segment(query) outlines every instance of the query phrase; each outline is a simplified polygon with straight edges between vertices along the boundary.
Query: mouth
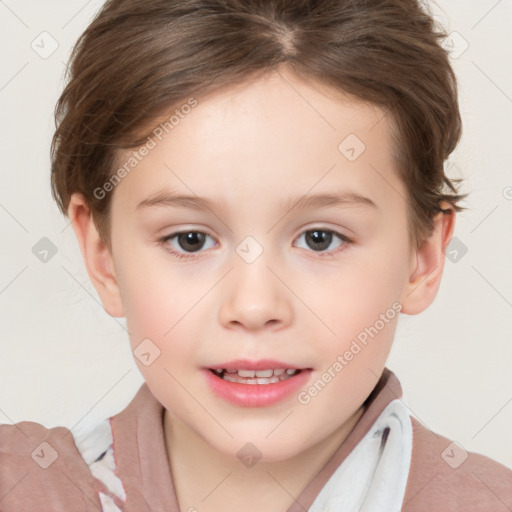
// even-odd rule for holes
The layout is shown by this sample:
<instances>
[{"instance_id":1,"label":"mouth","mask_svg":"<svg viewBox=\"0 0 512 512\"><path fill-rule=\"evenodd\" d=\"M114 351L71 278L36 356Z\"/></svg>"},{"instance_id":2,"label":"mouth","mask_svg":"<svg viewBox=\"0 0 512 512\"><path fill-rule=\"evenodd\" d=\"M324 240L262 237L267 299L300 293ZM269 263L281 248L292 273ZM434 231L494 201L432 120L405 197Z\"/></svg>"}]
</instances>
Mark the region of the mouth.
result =
<instances>
[{"instance_id":1,"label":"mouth","mask_svg":"<svg viewBox=\"0 0 512 512\"><path fill-rule=\"evenodd\" d=\"M234 383L254 385L266 385L280 382L291 378L303 371L302 369L292 368L271 368L259 370L241 369L237 369L215 368L217 369L207 368L211 373L217 377L226 381Z\"/></svg>"},{"instance_id":2,"label":"mouth","mask_svg":"<svg viewBox=\"0 0 512 512\"><path fill-rule=\"evenodd\" d=\"M264 407L276 404L287 399L300 389L307 385L312 375L312 368L301 368L287 362L268 359L256 361L245 359L240 359L230 362L219 363L202 369L206 377L206 382L215 395L237 406L246 407Z\"/></svg>"}]
</instances>

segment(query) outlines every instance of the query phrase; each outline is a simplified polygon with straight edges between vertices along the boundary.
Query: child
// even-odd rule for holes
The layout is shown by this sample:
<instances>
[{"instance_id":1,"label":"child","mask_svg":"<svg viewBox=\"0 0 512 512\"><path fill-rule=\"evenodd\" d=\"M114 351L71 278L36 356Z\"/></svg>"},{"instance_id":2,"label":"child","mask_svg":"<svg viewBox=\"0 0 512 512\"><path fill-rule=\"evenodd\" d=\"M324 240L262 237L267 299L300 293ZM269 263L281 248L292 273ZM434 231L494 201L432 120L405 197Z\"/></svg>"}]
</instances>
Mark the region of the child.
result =
<instances>
[{"instance_id":1,"label":"child","mask_svg":"<svg viewBox=\"0 0 512 512\"><path fill-rule=\"evenodd\" d=\"M445 36L414 0L108 0L73 51L70 80L57 105L57 127L52 146L52 186L59 208L70 217L91 279L108 314L126 319L135 360L146 382L126 408L81 437L63 427L47 429L34 421L0 426L0 508L2 512L45 510L88 511L390 511L504 511L512 509L512 470L426 429L403 405L399 380L385 367L400 313L416 315L432 304L441 281L445 249L452 236L460 196L442 167L462 135L456 80L440 41Z\"/></svg>"}]
</instances>

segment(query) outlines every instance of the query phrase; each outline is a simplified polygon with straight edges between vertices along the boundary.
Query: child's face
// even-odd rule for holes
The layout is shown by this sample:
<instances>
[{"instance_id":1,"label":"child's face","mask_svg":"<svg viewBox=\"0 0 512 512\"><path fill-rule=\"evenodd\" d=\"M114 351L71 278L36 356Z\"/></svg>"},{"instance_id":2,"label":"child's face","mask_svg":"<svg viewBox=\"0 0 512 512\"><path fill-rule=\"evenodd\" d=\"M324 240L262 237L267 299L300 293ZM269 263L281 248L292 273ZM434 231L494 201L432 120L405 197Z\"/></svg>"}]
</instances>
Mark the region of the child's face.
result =
<instances>
[{"instance_id":1,"label":"child's face","mask_svg":"<svg viewBox=\"0 0 512 512\"><path fill-rule=\"evenodd\" d=\"M133 350L150 354L136 361L150 389L170 413L170 419L196 434L217 450L233 457L246 442L253 442L268 461L288 458L331 436L354 417L380 377L392 343L398 318L397 310L406 298L414 260L407 239L406 189L394 171L388 121L382 110L348 100L329 98L287 74L275 74L270 78L202 99L163 140L159 142L115 188L112 209L113 261ZM274 403L256 406L237 404L217 395L210 386L208 370L237 359L276 359L292 367L312 369L300 386ZM347 194L350 190L374 202L355 202L290 209L288 200L320 194ZM178 205L136 206L160 192L216 201L212 210ZM181 260L158 241L177 232L193 232L187 237L168 239L167 248L194 257ZM333 232L346 236L352 243L341 240ZM311 388L320 379L319 391Z\"/></svg>"}]
</instances>

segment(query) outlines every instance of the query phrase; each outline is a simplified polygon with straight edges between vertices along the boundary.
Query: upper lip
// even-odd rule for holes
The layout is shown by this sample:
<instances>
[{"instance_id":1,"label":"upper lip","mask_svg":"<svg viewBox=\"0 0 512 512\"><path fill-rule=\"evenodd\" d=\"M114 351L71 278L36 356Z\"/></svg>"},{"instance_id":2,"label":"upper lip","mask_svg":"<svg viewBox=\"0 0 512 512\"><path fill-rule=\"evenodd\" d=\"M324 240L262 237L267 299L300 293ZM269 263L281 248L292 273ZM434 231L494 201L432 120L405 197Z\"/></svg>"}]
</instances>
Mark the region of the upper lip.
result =
<instances>
[{"instance_id":1,"label":"upper lip","mask_svg":"<svg viewBox=\"0 0 512 512\"><path fill-rule=\"evenodd\" d=\"M254 370L277 369L306 369L306 368L294 365L286 362L270 359L253 360L245 359L239 359L231 361L209 366L208 369L244 370Z\"/></svg>"}]
</instances>

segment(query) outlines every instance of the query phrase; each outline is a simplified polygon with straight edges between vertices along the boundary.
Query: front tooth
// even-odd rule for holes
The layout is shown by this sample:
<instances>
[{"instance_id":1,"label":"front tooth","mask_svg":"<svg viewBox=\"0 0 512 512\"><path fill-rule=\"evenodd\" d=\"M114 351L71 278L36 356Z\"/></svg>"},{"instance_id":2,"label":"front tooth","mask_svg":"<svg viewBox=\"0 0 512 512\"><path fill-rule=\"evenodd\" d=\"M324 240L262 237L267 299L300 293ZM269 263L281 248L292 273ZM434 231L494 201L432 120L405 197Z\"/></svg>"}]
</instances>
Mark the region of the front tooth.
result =
<instances>
[{"instance_id":1,"label":"front tooth","mask_svg":"<svg viewBox=\"0 0 512 512\"><path fill-rule=\"evenodd\" d=\"M260 370L255 372L256 377L267 378L272 376L274 372L273 369L270 369L266 370Z\"/></svg>"},{"instance_id":2,"label":"front tooth","mask_svg":"<svg viewBox=\"0 0 512 512\"><path fill-rule=\"evenodd\" d=\"M271 378L258 378L257 381L258 384L270 384L274 383L279 382L279 379L277 377L273 377Z\"/></svg>"},{"instance_id":3,"label":"front tooth","mask_svg":"<svg viewBox=\"0 0 512 512\"><path fill-rule=\"evenodd\" d=\"M255 377L255 371L253 370L238 370L238 374L240 377L244 377L251 378Z\"/></svg>"}]
</instances>

